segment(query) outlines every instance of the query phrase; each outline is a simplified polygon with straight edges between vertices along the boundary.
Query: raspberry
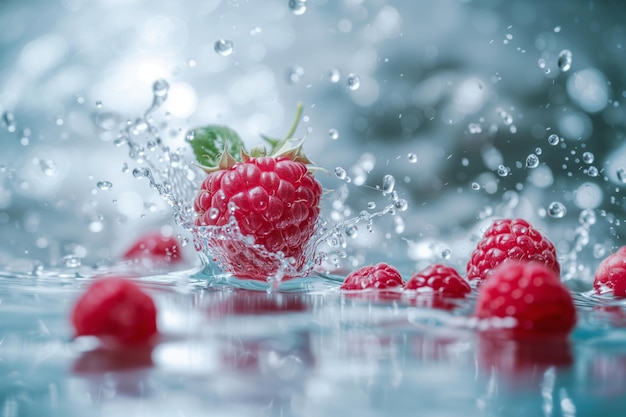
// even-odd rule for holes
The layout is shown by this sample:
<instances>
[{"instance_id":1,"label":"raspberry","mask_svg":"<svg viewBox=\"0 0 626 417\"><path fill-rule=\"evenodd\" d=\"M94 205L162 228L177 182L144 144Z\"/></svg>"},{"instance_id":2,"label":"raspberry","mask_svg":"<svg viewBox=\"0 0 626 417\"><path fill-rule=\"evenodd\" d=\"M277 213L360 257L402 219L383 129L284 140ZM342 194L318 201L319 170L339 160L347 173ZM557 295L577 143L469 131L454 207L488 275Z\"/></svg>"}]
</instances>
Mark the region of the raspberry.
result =
<instances>
[{"instance_id":1,"label":"raspberry","mask_svg":"<svg viewBox=\"0 0 626 417\"><path fill-rule=\"evenodd\" d=\"M81 296L76 303L71 314L71 320L74 327L76 336L98 336L106 343L121 346L133 346L145 344L157 334L156 307L151 297L144 292L131 280L120 277L98 278Z\"/></svg>"},{"instance_id":2,"label":"raspberry","mask_svg":"<svg viewBox=\"0 0 626 417\"><path fill-rule=\"evenodd\" d=\"M449 297L460 298L471 292L471 288L467 282L462 278L454 268L440 264L434 264L415 274L411 278L405 285L405 290L416 290L419 292L423 292L439 294Z\"/></svg>"},{"instance_id":3,"label":"raspberry","mask_svg":"<svg viewBox=\"0 0 626 417\"><path fill-rule=\"evenodd\" d=\"M573 328L576 322L576 312L570 292L560 281L553 271L542 263L530 262L508 261L494 270L490 278L481 286L476 307L476 317L491 323L491 327L487 329L490 333L518 338L523 338L535 336L560 336L567 335ZM503 325L503 321L494 319L515 318L515 323L498 328L498 324Z\"/></svg>"},{"instance_id":4,"label":"raspberry","mask_svg":"<svg viewBox=\"0 0 626 417\"><path fill-rule=\"evenodd\" d=\"M467 266L467 273L466 278L471 281L476 279L483 280L488 277L492 270L506 260L536 261L544 264L552 270L558 277L560 273L560 266L556 257L556 251L554 245L526 221L522 219L502 219L496 221L489 227L473 252Z\"/></svg>"},{"instance_id":5,"label":"raspberry","mask_svg":"<svg viewBox=\"0 0 626 417\"><path fill-rule=\"evenodd\" d=\"M305 164L282 157L259 157L235 164L230 168L213 172L205 179L195 200L194 207L198 215L196 223L199 226L222 226L228 224L232 215L235 218L243 235L253 237L254 243L263 247L270 253L282 252L285 257L295 259L294 267L298 270L306 263L305 248L314 232L319 215L319 205L322 189L320 183L309 173ZM263 280L277 270L279 265L274 260L263 258L246 244L233 239L223 240L214 239L213 249L221 249L219 261L227 270L237 276ZM235 208L234 212L230 210L232 204Z\"/></svg>"},{"instance_id":6,"label":"raspberry","mask_svg":"<svg viewBox=\"0 0 626 417\"><path fill-rule=\"evenodd\" d=\"M612 293L615 297L626 298L626 246L622 246L618 251L605 258L599 265L595 273L594 281L593 285L594 289L597 294L603 294Z\"/></svg>"},{"instance_id":7,"label":"raspberry","mask_svg":"<svg viewBox=\"0 0 626 417\"><path fill-rule=\"evenodd\" d=\"M379 263L372 266L364 266L348 275L339 289L346 290L353 290L376 289L380 290L398 287L402 287L404 283L400 273L396 268L385 263Z\"/></svg>"},{"instance_id":8,"label":"raspberry","mask_svg":"<svg viewBox=\"0 0 626 417\"><path fill-rule=\"evenodd\" d=\"M142 236L124 253L123 258L129 260L147 259L159 263L169 263L174 264L183 261L180 248L180 244L176 238L171 236L166 236L159 232L151 232Z\"/></svg>"}]
</instances>

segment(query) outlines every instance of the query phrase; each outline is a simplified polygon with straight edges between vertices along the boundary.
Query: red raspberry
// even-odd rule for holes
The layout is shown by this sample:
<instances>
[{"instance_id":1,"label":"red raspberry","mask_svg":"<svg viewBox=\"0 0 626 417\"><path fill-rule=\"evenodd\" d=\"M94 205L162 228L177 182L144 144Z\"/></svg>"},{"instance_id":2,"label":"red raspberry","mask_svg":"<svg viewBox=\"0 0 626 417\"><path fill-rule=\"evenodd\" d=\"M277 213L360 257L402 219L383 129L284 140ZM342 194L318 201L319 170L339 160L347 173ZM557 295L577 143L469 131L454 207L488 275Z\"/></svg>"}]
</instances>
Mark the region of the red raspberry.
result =
<instances>
[{"instance_id":1,"label":"red raspberry","mask_svg":"<svg viewBox=\"0 0 626 417\"><path fill-rule=\"evenodd\" d=\"M496 323L492 322L487 332L497 335L510 336L514 338L523 338L535 336L560 336L567 335L573 328L576 322L576 312L570 292L560 281L553 271L543 264L538 262L530 262L508 261L495 269L489 279L481 286L476 307L476 317L484 320L498 318L513 318L517 321L510 327L504 327L498 328Z\"/></svg>"},{"instance_id":2,"label":"red raspberry","mask_svg":"<svg viewBox=\"0 0 626 417\"><path fill-rule=\"evenodd\" d=\"M522 219L502 219L496 221L489 227L473 252L467 266L467 273L466 277L469 281L476 279L485 280L494 268L506 260L536 261L544 264L555 272L556 276L560 276L560 266L556 257L556 251L554 245L526 221Z\"/></svg>"},{"instance_id":3,"label":"red raspberry","mask_svg":"<svg viewBox=\"0 0 626 417\"><path fill-rule=\"evenodd\" d=\"M151 232L142 236L124 253L123 258L129 260L148 259L154 262L163 263L170 263L174 264L182 261L182 257L181 253L180 244L176 238L171 236L166 236L159 232Z\"/></svg>"},{"instance_id":4,"label":"red raspberry","mask_svg":"<svg viewBox=\"0 0 626 417\"><path fill-rule=\"evenodd\" d=\"M345 290L386 289L403 286L404 282L399 271L395 268L385 263L379 263L372 266L364 266L348 275L339 289Z\"/></svg>"},{"instance_id":5,"label":"red raspberry","mask_svg":"<svg viewBox=\"0 0 626 417\"><path fill-rule=\"evenodd\" d=\"M99 278L80 296L71 313L71 319L77 337L87 335L100 337L105 343L109 343L113 345L130 346L145 344L157 334L156 307L151 297L144 292L131 280L120 277Z\"/></svg>"},{"instance_id":6,"label":"red raspberry","mask_svg":"<svg viewBox=\"0 0 626 417\"><path fill-rule=\"evenodd\" d=\"M608 256L600 263L596 271L593 285L594 289L597 294L603 294L612 293L615 297L626 298L626 246L622 246L618 251Z\"/></svg>"},{"instance_id":7,"label":"red raspberry","mask_svg":"<svg viewBox=\"0 0 626 417\"><path fill-rule=\"evenodd\" d=\"M440 294L448 297L461 298L471 292L471 288L467 282L462 278L454 268L440 264L434 264L415 274L411 278L405 285L405 290L416 290L419 292Z\"/></svg>"},{"instance_id":8,"label":"red raspberry","mask_svg":"<svg viewBox=\"0 0 626 417\"><path fill-rule=\"evenodd\" d=\"M196 222L198 226L222 226L228 223L233 215L237 221L242 235L254 237L254 242L272 253L282 252L286 257L295 259L294 269L299 270L306 262L305 249L307 244L314 232L319 215L319 205L322 189L321 185L311 174L304 163L298 162L285 157L259 157L236 163L228 169L211 172L204 181L194 203L194 208L198 215ZM245 244L234 239L224 240L215 239L212 245L218 261L228 271L237 276L264 280L280 267L275 260L265 258ZM229 209L232 203L236 208L233 214Z\"/></svg>"}]
</instances>

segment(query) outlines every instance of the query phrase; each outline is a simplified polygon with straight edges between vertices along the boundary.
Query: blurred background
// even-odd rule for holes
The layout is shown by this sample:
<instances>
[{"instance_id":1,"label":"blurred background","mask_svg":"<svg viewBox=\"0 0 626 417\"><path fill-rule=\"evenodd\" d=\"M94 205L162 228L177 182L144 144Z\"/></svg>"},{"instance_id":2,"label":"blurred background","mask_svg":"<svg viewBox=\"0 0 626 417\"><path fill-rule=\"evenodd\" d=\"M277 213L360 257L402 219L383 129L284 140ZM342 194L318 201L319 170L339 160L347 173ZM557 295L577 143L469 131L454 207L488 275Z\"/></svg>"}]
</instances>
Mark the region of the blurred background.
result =
<instances>
[{"instance_id":1,"label":"blurred background","mask_svg":"<svg viewBox=\"0 0 626 417\"><path fill-rule=\"evenodd\" d=\"M36 261L44 265L71 266L78 262L96 264L113 261L144 230L161 228L165 233L178 233L167 204L144 182L133 178L127 148L114 145L122 125L142 117L153 101L152 84L162 78L170 84L168 98L159 111L163 112L162 139L170 148L186 148L185 133L191 128L214 122L234 127L249 145L257 144L261 134L281 136L288 130L298 101L306 106L297 135L308 137L305 148L312 159L332 174L319 177L329 191L324 215L335 220L356 215L361 209L381 210L390 200L379 191L385 175L393 175L398 196L408 201L409 209L376 223L376 238L354 240L375 261L396 257L414 266L440 258L462 266L482 227L495 216L523 215L554 239L562 257L575 260L570 273L588 274L607 252L620 245L626 177L625 116L623 102L626 96L626 6L620 1L443 0L439 1L336 0L213 0L174 2L162 0L0 0L0 264Z\"/></svg>"}]
</instances>

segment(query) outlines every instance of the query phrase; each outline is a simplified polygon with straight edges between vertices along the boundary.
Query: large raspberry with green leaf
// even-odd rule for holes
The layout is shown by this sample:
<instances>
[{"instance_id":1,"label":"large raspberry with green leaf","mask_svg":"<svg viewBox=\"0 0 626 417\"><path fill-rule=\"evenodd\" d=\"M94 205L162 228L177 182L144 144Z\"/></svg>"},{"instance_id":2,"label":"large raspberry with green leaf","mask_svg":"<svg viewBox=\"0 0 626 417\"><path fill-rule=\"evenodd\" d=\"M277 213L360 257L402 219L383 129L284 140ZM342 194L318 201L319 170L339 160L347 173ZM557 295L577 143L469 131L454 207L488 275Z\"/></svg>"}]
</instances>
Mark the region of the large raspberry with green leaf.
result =
<instances>
[{"instance_id":1,"label":"large raspberry with green leaf","mask_svg":"<svg viewBox=\"0 0 626 417\"><path fill-rule=\"evenodd\" d=\"M212 257L227 271L239 277L265 280L277 271L280 266L279 258L272 255L281 253L290 265L290 271L301 271L307 261L308 244L315 230L320 211L319 206L322 188L307 166L310 162L302 152L300 143L293 145L290 136L282 141L266 139L273 148L267 156L264 148L255 148L248 154L243 148L243 143L236 133L228 128L214 126L196 130L192 145L197 156L208 175L203 182L194 202L197 226L226 226L234 219L244 239L238 239L234 236L210 237L208 244ZM220 148L224 151L219 155L215 154ZM236 160L233 154L241 155Z\"/></svg>"}]
</instances>

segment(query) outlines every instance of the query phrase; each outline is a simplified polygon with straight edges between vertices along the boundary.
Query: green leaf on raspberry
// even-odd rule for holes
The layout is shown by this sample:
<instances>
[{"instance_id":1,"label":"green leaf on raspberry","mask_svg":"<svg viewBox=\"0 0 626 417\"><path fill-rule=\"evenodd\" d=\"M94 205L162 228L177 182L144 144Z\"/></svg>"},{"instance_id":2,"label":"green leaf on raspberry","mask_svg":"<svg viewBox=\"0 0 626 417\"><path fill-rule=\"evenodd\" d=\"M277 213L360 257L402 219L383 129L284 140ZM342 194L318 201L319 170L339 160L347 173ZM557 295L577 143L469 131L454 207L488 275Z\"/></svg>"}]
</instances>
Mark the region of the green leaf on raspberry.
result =
<instances>
[{"instance_id":1,"label":"green leaf on raspberry","mask_svg":"<svg viewBox=\"0 0 626 417\"><path fill-rule=\"evenodd\" d=\"M237 133L229 127L216 125L210 125L203 127L194 129L193 133L193 138L190 142L198 163L202 166L206 168L218 167L224 159L233 158L233 155L239 155L241 150L244 149L244 143Z\"/></svg>"}]
</instances>

